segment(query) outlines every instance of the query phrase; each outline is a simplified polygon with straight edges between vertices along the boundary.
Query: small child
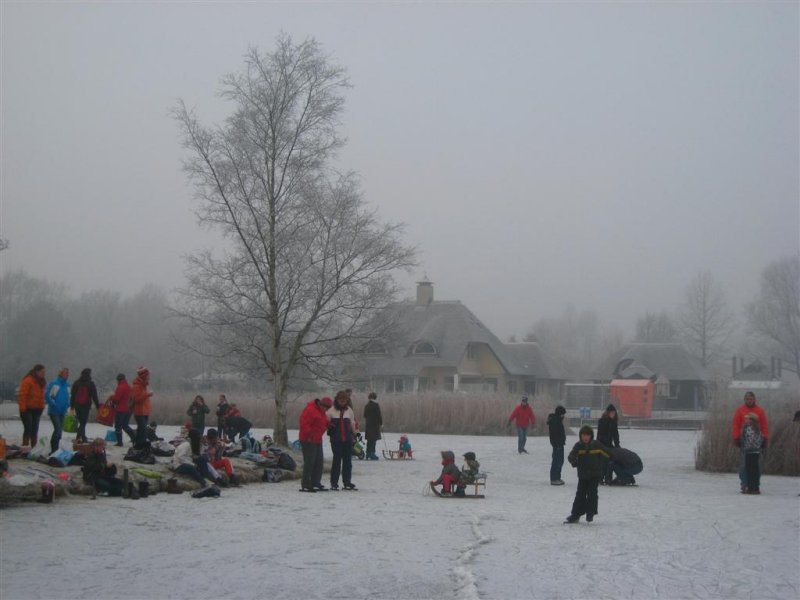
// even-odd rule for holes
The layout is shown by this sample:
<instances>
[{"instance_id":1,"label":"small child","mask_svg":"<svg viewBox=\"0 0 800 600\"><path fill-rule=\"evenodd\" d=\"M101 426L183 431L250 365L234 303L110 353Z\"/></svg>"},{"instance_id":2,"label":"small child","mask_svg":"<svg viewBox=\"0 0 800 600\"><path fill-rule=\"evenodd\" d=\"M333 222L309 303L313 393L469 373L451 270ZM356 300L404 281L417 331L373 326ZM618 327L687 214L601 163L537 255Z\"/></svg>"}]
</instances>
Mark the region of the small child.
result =
<instances>
[{"instance_id":1,"label":"small child","mask_svg":"<svg viewBox=\"0 0 800 600\"><path fill-rule=\"evenodd\" d=\"M407 435L404 434L400 437L399 442L399 453L400 458L405 458L406 456L409 458L413 458L413 453L412 448Z\"/></svg>"},{"instance_id":2,"label":"small child","mask_svg":"<svg viewBox=\"0 0 800 600\"><path fill-rule=\"evenodd\" d=\"M570 516L566 519L565 523L577 523L581 515L586 514L586 522L591 522L598 511L598 485L605 472L606 462L609 457L608 450L603 444L594 440L594 433L592 427L585 424L579 431L579 440L574 446L568 457L569 463L578 470L578 485Z\"/></svg>"},{"instance_id":3,"label":"small child","mask_svg":"<svg viewBox=\"0 0 800 600\"><path fill-rule=\"evenodd\" d=\"M746 487L741 493L759 495L760 493L760 469L759 464L763 438L760 428L758 416L754 413L748 413L745 418L741 436L741 447L745 454Z\"/></svg>"},{"instance_id":4,"label":"small child","mask_svg":"<svg viewBox=\"0 0 800 600\"><path fill-rule=\"evenodd\" d=\"M461 479L461 472L455 464L455 454L450 450L441 452L442 461L441 462L443 468L438 479L431 482L431 486L442 484L441 496L452 496L452 485Z\"/></svg>"},{"instance_id":5,"label":"small child","mask_svg":"<svg viewBox=\"0 0 800 600\"><path fill-rule=\"evenodd\" d=\"M463 455L466 463L462 466L461 475L455 494L457 496L464 496L466 485L474 483L479 473L480 468L480 464L476 459L476 454L473 452L468 452Z\"/></svg>"}]
</instances>

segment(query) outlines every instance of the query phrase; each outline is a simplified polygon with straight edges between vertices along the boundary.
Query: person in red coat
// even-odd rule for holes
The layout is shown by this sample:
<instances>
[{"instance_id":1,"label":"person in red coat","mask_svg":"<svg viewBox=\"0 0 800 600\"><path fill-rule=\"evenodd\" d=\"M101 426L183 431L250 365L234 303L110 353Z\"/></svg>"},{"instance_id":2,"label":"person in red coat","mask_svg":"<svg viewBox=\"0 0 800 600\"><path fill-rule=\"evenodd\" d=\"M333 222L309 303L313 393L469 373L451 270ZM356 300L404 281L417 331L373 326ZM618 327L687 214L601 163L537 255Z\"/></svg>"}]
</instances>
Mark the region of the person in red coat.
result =
<instances>
[{"instance_id":1,"label":"person in red coat","mask_svg":"<svg viewBox=\"0 0 800 600\"><path fill-rule=\"evenodd\" d=\"M300 491L306 492L327 491L321 482L323 467L322 439L327 430L329 422L327 411L334 404L330 397L310 401L302 412L299 419L299 440L301 444L303 457L303 470L301 487Z\"/></svg>"},{"instance_id":2,"label":"person in red coat","mask_svg":"<svg viewBox=\"0 0 800 600\"><path fill-rule=\"evenodd\" d=\"M151 410L151 398L154 393L148 390L148 386L150 379L150 373L148 369L144 367L140 367L137 371L137 375L131 387L131 398L133 405L133 410L134 416L137 426L135 442L136 448L142 448L148 444L147 435L147 425Z\"/></svg>"},{"instance_id":3,"label":"person in red coat","mask_svg":"<svg viewBox=\"0 0 800 600\"><path fill-rule=\"evenodd\" d=\"M516 423L518 438L518 454L527 453L525 447L527 439L527 431L528 427L532 427L536 421L534 413L528 402L528 396L523 396L519 405L515 407L508 420L509 424L513 421Z\"/></svg>"},{"instance_id":4,"label":"person in red coat","mask_svg":"<svg viewBox=\"0 0 800 600\"><path fill-rule=\"evenodd\" d=\"M758 417L758 421L762 437L762 449L766 448L768 444L768 437L769 433L766 413L761 407L756 404L756 399L755 394L751 391L746 391L744 398L744 403L738 407L734 414L732 426L732 436L734 445L741 449L740 457L739 470L740 487L742 492L747 491L746 457L744 448L742 448L741 437L746 415L751 412Z\"/></svg>"},{"instance_id":5,"label":"person in red coat","mask_svg":"<svg viewBox=\"0 0 800 600\"><path fill-rule=\"evenodd\" d=\"M116 376L117 385L113 394L109 398L116 409L115 416L115 422L116 446L123 446L122 437L122 432L125 431L128 435L132 445L135 441L135 431L129 426L130 415L131 388L126 379L125 375L121 373Z\"/></svg>"}]
</instances>

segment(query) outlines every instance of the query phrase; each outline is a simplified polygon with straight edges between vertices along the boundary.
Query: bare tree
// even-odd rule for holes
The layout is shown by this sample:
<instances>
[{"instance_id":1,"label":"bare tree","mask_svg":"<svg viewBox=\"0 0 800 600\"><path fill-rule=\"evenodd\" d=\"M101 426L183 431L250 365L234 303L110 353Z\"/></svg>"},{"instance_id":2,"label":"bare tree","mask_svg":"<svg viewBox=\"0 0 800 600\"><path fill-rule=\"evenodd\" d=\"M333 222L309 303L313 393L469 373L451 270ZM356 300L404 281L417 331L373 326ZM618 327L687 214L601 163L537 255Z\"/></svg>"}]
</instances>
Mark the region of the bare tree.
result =
<instances>
[{"instance_id":1,"label":"bare tree","mask_svg":"<svg viewBox=\"0 0 800 600\"><path fill-rule=\"evenodd\" d=\"M174 111L189 155L184 167L196 187L199 220L222 231L232 246L219 258L208 251L188 258L188 284L181 292L182 303L175 310L206 339L204 353L223 358L245 371L267 373L276 405L275 441L285 444L288 388L293 377L333 378L338 358L358 351L384 332L387 323L376 315L397 296L392 271L414 265L414 250L401 244L402 225L381 223L364 202L355 175L333 173L329 162L343 142L337 130L348 83L343 69L331 63L313 39L297 44L283 34L273 52L264 54L253 48L247 53L243 72L224 77L222 96L232 102L235 110L222 127L204 128L182 102Z\"/></svg>"},{"instance_id":2,"label":"bare tree","mask_svg":"<svg viewBox=\"0 0 800 600\"><path fill-rule=\"evenodd\" d=\"M724 356L725 347L735 327L735 319L733 314L728 308L724 293L721 287L714 279L710 271L702 271L694 277L686 289L685 301L679 311L679 321L681 333L690 351L705 367L709 367Z\"/></svg>"},{"instance_id":3,"label":"bare tree","mask_svg":"<svg viewBox=\"0 0 800 600\"><path fill-rule=\"evenodd\" d=\"M648 311L636 321L636 336L635 338L637 342L670 342L674 341L677 335L677 329L672 319L668 313L663 312L656 314Z\"/></svg>"},{"instance_id":4,"label":"bare tree","mask_svg":"<svg viewBox=\"0 0 800 600\"><path fill-rule=\"evenodd\" d=\"M0 251L6 250L10 245L9 241L7 239L1 238L0 239Z\"/></svg>"},{"instance_id":5,"label":"bare tree","mask_svg":"<svg viewBox=\"0 0 800 600\"><path fill-rule=\"evenodd\" d=\"M800 256L795 255L775 261L764 269L761 279L761 290L758 298L747 306L747 315L750 328L770 345L772 350L779 354L787 364L786 368L794 372L800 377Z\"/></svg>"}]
</instances>

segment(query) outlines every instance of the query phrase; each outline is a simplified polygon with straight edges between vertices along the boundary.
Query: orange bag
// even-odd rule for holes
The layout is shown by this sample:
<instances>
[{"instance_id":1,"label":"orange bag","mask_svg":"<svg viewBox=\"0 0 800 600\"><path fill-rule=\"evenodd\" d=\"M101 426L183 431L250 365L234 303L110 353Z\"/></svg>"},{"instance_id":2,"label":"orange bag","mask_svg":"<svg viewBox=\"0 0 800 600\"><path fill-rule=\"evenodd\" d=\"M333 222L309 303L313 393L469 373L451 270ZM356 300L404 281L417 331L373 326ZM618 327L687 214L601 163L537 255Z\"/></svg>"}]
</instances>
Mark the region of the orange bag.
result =
<instances>
[{"instance_id":1,"label":"orange bag","mask_svg":"<svg viewBox=\"0 0 800 600\"><path fill-rule=\"evenodd\" d=\"M96 420L99 423L108 426L113 426L114 424L116 410L109 400L98 408Z\"/></svg>"}]
</instances>

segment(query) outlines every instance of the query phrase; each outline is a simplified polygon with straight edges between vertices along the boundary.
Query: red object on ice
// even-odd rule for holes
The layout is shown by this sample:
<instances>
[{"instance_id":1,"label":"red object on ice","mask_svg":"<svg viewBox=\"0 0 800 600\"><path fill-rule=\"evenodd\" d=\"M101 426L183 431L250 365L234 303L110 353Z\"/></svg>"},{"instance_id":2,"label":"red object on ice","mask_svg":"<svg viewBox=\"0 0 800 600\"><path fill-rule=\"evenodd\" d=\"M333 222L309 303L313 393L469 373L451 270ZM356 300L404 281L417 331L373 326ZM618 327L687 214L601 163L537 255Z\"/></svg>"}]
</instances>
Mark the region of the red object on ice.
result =
<instances>
[{"instance_id":1,"label":"red object on ice","mask_svg":"<svg viewBox=\"0 0 800 600\"><path fill-rule=\"evenodd\" d=\"M627 380L617 379L611 381L609 388L611 400L616 404L622 415L640 417L651 417L653 406L654 386L652 381L648 380Z\"/></svg>"},{"instance_id":2,"label":"red object on ice","mask_svg":"<svg viewBox=\"0 0 800 600\"><path fill-rule=\"evenodd\" d=\"M69 474L65 472L62 472L58 474L58 477L60 480L67 481L69 480Z\"/></svg>"}]
</instances>

